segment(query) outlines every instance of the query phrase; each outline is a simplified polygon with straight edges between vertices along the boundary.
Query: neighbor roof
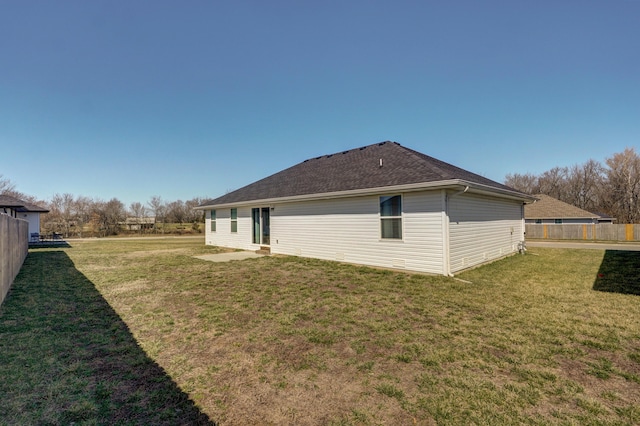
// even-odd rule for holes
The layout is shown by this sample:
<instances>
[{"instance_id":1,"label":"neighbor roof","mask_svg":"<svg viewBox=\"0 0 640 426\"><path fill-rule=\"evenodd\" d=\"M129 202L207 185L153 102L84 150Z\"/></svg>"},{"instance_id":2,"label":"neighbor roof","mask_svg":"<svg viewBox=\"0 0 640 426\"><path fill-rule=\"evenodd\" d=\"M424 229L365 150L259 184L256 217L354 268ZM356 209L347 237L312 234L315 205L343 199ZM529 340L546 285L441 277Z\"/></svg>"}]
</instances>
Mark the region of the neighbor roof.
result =
<instances>
[{"instance_id":1,"label":"neighbor roof","mask_svg":"<svg viewBox=\"0 0 640 426\"><path fill-rule=\"evenodd\" d=\"M533 200L533 198L504 185L402 146L396 142L387 141L328 155L324 155L306 160L296 165L217 198L203 203L200 207L241 203L262 200L276 200L286 198L326 194L332 194L369 189L418 184L428 184L424 186L435 186L439 183L472 185L522 198L524 200Z\"/></svg>"},{"instance_id":2,"label":"neighbor roof","mask_svg":"<svg viewBox=\"0 0 640 426\"><path fill-rule=\"evenodd\" d=\"M534 203L525 206L525 219L597 219L602 217L598 215L569 204L547 195L541 194L534 195L539 200Z\"/></svg>"},{"instance_id":3,"label":"neighbor roof","mask_svg":"<svg viewBox=\"0 0 640 426\"><path fill-rule=\"evenodd\" d=\"M48 210L36 205L9 195L0 195L0 207L7 207L12 209L18 212L35 212L46 213L50 211Z\"/></svg>"}]
</instances>

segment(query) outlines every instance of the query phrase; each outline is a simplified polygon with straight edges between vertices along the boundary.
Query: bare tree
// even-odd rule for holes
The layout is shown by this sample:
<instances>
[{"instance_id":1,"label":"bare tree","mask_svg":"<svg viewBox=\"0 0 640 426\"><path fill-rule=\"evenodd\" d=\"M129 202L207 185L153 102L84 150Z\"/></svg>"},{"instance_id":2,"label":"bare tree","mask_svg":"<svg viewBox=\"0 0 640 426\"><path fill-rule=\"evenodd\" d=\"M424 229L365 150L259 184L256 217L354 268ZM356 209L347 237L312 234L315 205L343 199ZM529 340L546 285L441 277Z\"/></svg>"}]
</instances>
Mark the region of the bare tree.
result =
<instances>
[{"instance_id":1,"label":"bare tree","mask_svg":"<svg viewBox=\"0 0 640 426\"><path fill-rule=\"evenodd\" d=\"M555 167L545 172L539 177L539 192L553 197L566 202L567 196L567 183L568 167Z\"/></svg>"},{"instance_id":2,"label":"bare tree","mask_svg":"<svg viewBox=\"0 0 640 426\"><path fill-rule=\"evenodd\" d=\"M197 197L192 199L185 202L185 207L187 216L187 220L191 223L200 223L204 222L204 216L203 212L194 209L203 203L203 198Z\"/></svg>"},{"instance_id":3,"label":"bare tree","mask_svg":"<svg viewBox=\"0 0 640 426\"><path fill-rule=\"evenodd\" d=\"M130 204L129 214L136 219L136 222L139 233L142 233L143 225L143 220L146 215L146 207L139 202L134 202Z\"/></svg>"},{"instance_id":4,"label":"bare tree","mask_svg":"<svg viewBox=\"0 0 640 426\"><path fill-rule=\"evenodd\" d=\"M76 235L82 237L84 226L90 223L94 202L90 197L80 196L75 199L74 204L74 210L76 214L75 218L76 220Z\"/></svg>"},{"instance_id":5,"label":"bare tree","mask_svg":"<svg viewBox=\"0 0 640 426\"><path fill-rule=\"evenodd\" d=\"M94 206L92 220L97 231L103 236L112 235L116 235L120 228L120 223L126 218L126 212L123 203L116 198L113 198L107 202L101 201L95 201Z\"/></svg>"},{"instance_id":6,"label":"bare tree","mask_svg":"<svg viewBox=\"0 0 640 426\"><path fill-rule=\"evenodd\" d=\"M528 194L535 194L540 192L539 190L538 177L530 173L522 174L515 173L513 174L507 174L505 179L504 184L518 191Z\"/></svg>"},{"instance_id":7,"label":"bare tree","mask_svg":"<svg viewBox=\"0 0 640 426\"><path fill-rule=\"evenodd\" d=\"M14 195L17 191L15 189L15 184L11 182L11 180L7 178L5 178L0 173L0 195L7 195L16 196Z\"/></svg>"},{"instance_id":8,"label":"bare tree","mask_svg":"<svg viewBox=\"0 0 640 426\"><path fill-rule=\"evenodd\" d=\"M167 213L166 211L167 220L170 222L184 224L188 219L188 213L185 204L182 200L177 200L167 204Z\"/></svg>"},{"instance_id":9,"label":"bare tree","mask_svg":"<svg viewBox=\"0 0 640 426\"><path fill-rule=\"evenodd\" d=\"M607 179L605 202L610 214L614 215L620 223L636 223L640 222L640 157L634 148L627 148L621 153L614 154L612 157L606 159L606 163L608 167L606 171Z\"/></svg>"},{"instance_id":10,"label":"bare tree","mask_svg":"<svg viewBox=\"0 0 640 426\"><path fill-rule=\"evenodd\" d=\"M605 176L604 175L605 170L601 163L592 159L581 165L574 165L569 169L566 181L566 189L565 202L569 203L582 209L593 212L600 209L600 199Z\"/></svg>"},{"instance_id":11,"label":"bare tree","mask_svg":"<svg viewBox=\"0 0 640 426\"><path fill-rule=\"evenodd\" d=\"M62 195L61 215L64 233L65 237L68 237L70 232L71 227L74 225L75 214L74 207L74 198L72 194L66 193Z\"/></svg>"},{"instance_id":12,"label":"bare tree","mask_svg":"<svg viewBox=\"0 0 640 426\"><path fill-rule=\"evenodd\" d=\"M65 237L69 237L70 229L74 223L74 219L75 213L73 207L74 197L68 193L63 194L55 193L48 204L50 212L47 214L45 224L44 222L45 229L51 232L57 232L62 233Z\"/></svg>"},{"instance_id":13,"label":"bare tree","mask_svg":"<svg viewBox=\"0 0 640 426\"><path fill-rule=\"evenodd\" d=\"M156 224L155 228L157 233L158 224L161 224L161 229L164 234L164 226L166 207L160 196L153 196L148 203L147 203L151 209L155 218Z\"/></svg>"},{"instance_id":14,"label":"bare tree","mask_svg":"<svg viewBox=\"0 0 640 426\"><path fill-rule=\"evenodd\" d=\"M199 210L195 210L195 208L202 204L203 198L197 197L192 199L185 202L185 207L187 216L187 220L191 223L191 229L197 232L201 232L201 224L203 224L205 220L204 216L204 212Z\"/></svg>"},{"instance_id":15,"label":"bare tree","mask_svg":"<svg viewBox=\"0 0 640 426\"><path fill-rule=\"evenodd\" d=\"M9 179L4 177L0 173L0 195L4 195L11 196L15 198L35 204L46 204L39 200L35 197L21 192L16 189L16 185Z\"/></svg>"}]
</instances>

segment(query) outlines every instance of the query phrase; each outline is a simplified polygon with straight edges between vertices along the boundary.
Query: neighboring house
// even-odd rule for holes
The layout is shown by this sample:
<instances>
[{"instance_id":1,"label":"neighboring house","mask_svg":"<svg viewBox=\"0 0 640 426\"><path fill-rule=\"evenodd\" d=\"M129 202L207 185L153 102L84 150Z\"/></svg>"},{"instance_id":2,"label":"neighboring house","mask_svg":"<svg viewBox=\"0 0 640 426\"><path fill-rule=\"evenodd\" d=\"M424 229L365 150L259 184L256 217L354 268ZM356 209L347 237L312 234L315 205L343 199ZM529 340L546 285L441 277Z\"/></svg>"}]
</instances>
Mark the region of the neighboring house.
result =
<instances>
[{"instance_id":1,"label":"neighboring house","mask_svg":"<svg viewBox=\"0 0 640 426\"><path fill-rule=\"evenodd\" d=\"M617 219L607 214L603 213L593 212L593 214L598 216L598 224L613 224Z\"/></svg>"},{"instance_id":2,"label":"neighboring house","mask_svg":"<svg viewBox=\"0 0 640 426\"><path fill-rule=\"evenodd\" d=\"M501 184L402 146L394 142L384 142L333 154L313 158L203 204L197 208L206 212L206 244L250 250L267 250L272 253L341 261L350 263L447 275L517 252L524 237L524 203L533 202L534 198Z\"/></svg>"},{"instance_id":3,"label":"neighboring house","mask_svg":"<svg viewBox=\"0 0 640 426\"><path fill-rule=\"evenodd\" d=\"M526 205L525 210L525 219L526 223L539 224L588 224L611 223L615 220L609 216L604 216L584 210L544 194L533 195L538 200L531 204Z\"/></svg>"},{"instance_id":4,"label":"neighboring house","mask_svg":"<svg viewBox=\"0 0 640 426\"><path fill-rule=\"evenodd\" d=\"M16 218L22 219L28 221L29 225L29 234L40 234L40 214L50 212L48 210L36 205L8 195L0 195L0 214L6 214Z\"/></svg>"},{"instance_id":5,"label":"neighboring house","mask_svg":"<svg viewBox=\"0 0 640 426\"><path fill-rule=\"evenodd\" d=\"M128 217L120 224L123 226L129 231L150 230L154 228L155 224L155 217Z\"/></svg>"}]
</instances>

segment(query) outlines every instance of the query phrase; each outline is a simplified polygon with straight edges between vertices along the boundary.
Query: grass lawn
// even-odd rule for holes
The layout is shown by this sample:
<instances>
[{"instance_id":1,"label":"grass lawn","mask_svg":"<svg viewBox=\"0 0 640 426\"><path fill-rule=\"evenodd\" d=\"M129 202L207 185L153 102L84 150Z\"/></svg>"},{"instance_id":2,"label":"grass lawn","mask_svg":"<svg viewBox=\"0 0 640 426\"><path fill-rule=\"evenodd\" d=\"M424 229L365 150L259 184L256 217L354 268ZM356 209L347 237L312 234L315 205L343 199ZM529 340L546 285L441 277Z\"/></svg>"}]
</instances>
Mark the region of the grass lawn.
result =
<instances>
[{"instance_id":1,"label":"grass lawn","mask_svg":"<svg viewBox=\"0 0 640 426\"><path fill-rule=\"evenodd\" d=\"M145 240L102 240L74 242L67 248L32 249L0 313L0 424L325 424L330 425L427 424L565 424L569 425L640 424L640 253L537 248L459 275L456 279L388 271L317 260L274 256L229 263L209 263L192 256L220 250L204 246L200 239L156 238Z\"/></svg>"}]
</instances>

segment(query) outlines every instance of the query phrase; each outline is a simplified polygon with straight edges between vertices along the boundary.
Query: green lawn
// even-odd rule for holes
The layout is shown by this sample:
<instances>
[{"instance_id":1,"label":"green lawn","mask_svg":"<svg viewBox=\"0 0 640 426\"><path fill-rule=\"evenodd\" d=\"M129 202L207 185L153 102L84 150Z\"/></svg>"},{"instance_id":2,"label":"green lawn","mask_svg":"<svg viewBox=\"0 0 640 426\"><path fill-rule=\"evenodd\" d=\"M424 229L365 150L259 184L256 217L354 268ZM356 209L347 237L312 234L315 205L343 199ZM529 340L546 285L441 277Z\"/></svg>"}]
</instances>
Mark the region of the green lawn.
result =
<instances>
[{"instance_id":1,"label":"green lawn","mask_svg":"<svg viewBox=\"0 0 640 426\"><path fill-rule=\"evenodd\" d=\"M3 397L0 424L273 424L375 425L380 424L640 424L640 253L587 250L535 249L459 275L457 279L402 273L302 258L273 256L239 262L210 263L192 256L217 251L196 239L156 238L147 240L104 240L73 242L68 248L33 249L0 312L0 393Z\"/></svg>"}]
</instances>

